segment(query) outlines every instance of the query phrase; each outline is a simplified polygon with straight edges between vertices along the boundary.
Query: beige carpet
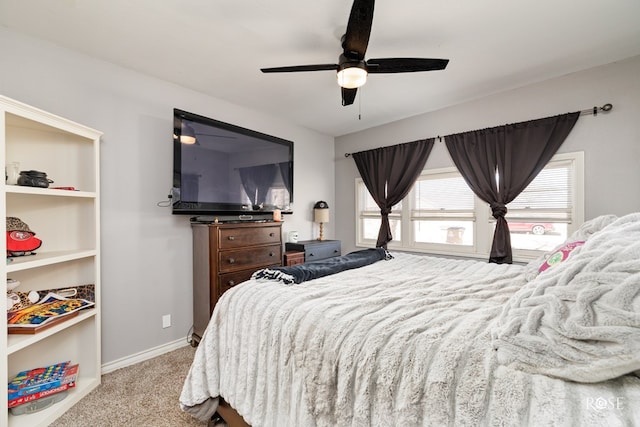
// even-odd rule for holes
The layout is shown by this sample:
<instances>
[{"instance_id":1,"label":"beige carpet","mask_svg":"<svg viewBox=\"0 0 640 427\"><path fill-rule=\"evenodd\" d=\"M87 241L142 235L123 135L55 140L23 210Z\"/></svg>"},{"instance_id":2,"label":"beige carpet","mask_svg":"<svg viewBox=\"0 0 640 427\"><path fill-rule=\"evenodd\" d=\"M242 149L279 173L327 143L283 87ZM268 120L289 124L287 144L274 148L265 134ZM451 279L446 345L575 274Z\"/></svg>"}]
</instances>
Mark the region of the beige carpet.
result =
<instances>
[{"instance_id":1,"label":"beige carpet","mask_svg":"<svg viewBox=\"0 0 640 427\"><path fill-rule=\"evenodd\" d=\"M154 358L110 373L103 376L101 385L69 410L50 426L57 427L119 427L123 426L142 427L157 427L206 426L180 410L179 397L183 383L194 355L195 349L187 346Z\"/></svg>"}]
</instances>

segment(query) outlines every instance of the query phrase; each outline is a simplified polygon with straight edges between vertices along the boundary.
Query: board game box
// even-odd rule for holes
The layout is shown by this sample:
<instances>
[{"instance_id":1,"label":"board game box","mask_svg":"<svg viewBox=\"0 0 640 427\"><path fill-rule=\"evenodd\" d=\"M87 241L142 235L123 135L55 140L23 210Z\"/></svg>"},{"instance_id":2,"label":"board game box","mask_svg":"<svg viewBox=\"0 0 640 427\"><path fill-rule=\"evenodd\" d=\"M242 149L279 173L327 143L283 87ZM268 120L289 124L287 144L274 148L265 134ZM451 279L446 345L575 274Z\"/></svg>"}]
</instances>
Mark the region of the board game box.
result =
<instances>
[{"instance_id":1,"label":"board game box","mask_svg":"<svg viewBox=\"0 0 640 427\"><path fill-rule=\"evenodd\" d=\"M38 398L34 396L38 393L43 393L40 397L53 394L55 388L59 392L64 391L74 386L78 376L79 366L78 364L71 365L69 360L44 367L23 371L17 374L8 385L8 395L9 407L16 406Z\"/></svg>"}]
</instances>

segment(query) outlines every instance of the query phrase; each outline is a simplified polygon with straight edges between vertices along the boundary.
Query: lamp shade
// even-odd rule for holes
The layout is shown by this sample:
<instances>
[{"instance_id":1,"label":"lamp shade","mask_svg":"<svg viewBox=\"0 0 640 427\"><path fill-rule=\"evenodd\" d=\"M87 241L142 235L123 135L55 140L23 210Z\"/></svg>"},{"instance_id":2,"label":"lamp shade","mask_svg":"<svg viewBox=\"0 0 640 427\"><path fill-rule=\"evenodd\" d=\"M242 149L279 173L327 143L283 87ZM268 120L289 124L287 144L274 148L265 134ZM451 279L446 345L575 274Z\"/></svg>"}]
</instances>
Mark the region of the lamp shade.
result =
<instances>
[{"instance_id":1,"label":"lamp shade","mask_svg":"<svg viewBox=\"0 0 640 427\"><path fill-rule=\"evenodd\" d=\"M344 68L338 71L337 76L338 85L344 88L351 89L357 88L362 86L366 83L367 75L367 71L363 68L356 66L351 66L353 67Z\"/></svg>"},{"instance_id":2,"label":"lamp shade","mask_svg":"<svg viewBox=\"0 0 640 427\"><path fill-rule=\"evenodd\" d=\"M327 203L323 201L318 201L314 206L314 222L319 223L329 223L329 208Z\"/></svg>"}]
</instances>

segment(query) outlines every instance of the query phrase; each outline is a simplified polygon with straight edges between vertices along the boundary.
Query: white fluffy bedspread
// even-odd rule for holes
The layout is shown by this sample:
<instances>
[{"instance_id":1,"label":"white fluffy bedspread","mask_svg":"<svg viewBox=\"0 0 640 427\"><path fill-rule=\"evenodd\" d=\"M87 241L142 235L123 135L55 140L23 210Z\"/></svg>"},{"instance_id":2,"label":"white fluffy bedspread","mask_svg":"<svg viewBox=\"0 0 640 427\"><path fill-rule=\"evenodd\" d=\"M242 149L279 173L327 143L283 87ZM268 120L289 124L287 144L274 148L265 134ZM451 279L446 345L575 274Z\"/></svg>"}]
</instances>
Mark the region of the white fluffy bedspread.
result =
<instances>
[{"instance_id":1,"label":"white fluffy bedspread","mask_svg":"<svg viewBox=\"0 0 640 427\"><path fill-rule=\"evenodd\" d=\"M538 275L511 298L493 331L499 362L527 371L580 382L598 382L617 377L640 369L640 214L635 213L619 218L591 236L584 245L572 253L568 260Z\"/></svg>"},{"instance_id":2,"label":"white fluffy bedspread","mask_svg":"<svg viewBox=\"0 0 640 427\"><path fill-rule=\"evenodd\" d=\"M395 253L395 259L292 286L271 282L249 281L225 293L217 305L184 384L180 399L182 409L205 421L216 409L221 395L253 426L348 426L478 426L485 425L624 426L640 423L640 379L630 375L597 384L581 384L524 372L498 364L490 333L508 300L526 283L523 267Z\"/></svg>"}]
</instances>

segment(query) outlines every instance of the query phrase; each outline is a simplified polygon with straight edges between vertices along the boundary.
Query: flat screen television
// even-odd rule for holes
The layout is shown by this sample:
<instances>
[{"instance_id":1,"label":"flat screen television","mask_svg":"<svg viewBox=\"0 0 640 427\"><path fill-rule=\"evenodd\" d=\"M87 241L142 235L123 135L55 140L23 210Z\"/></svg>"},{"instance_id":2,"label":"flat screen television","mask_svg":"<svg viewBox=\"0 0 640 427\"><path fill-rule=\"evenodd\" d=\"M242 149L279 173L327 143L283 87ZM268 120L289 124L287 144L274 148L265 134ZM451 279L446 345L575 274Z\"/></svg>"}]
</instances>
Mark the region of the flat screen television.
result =
<instances>
[{"instance_id":1,"label":"flat screen television","mask_svg":"<svg viewBox=\"0 0 640 427\"><path fill-rule=\"evenodd\" d=\"M275 210L291 214L293 198L293 142L174 108L173 151L173 164L172 213L199 216L212 216L216 215L247 220L272 215Z\"/></svg>"}]
</instances>

